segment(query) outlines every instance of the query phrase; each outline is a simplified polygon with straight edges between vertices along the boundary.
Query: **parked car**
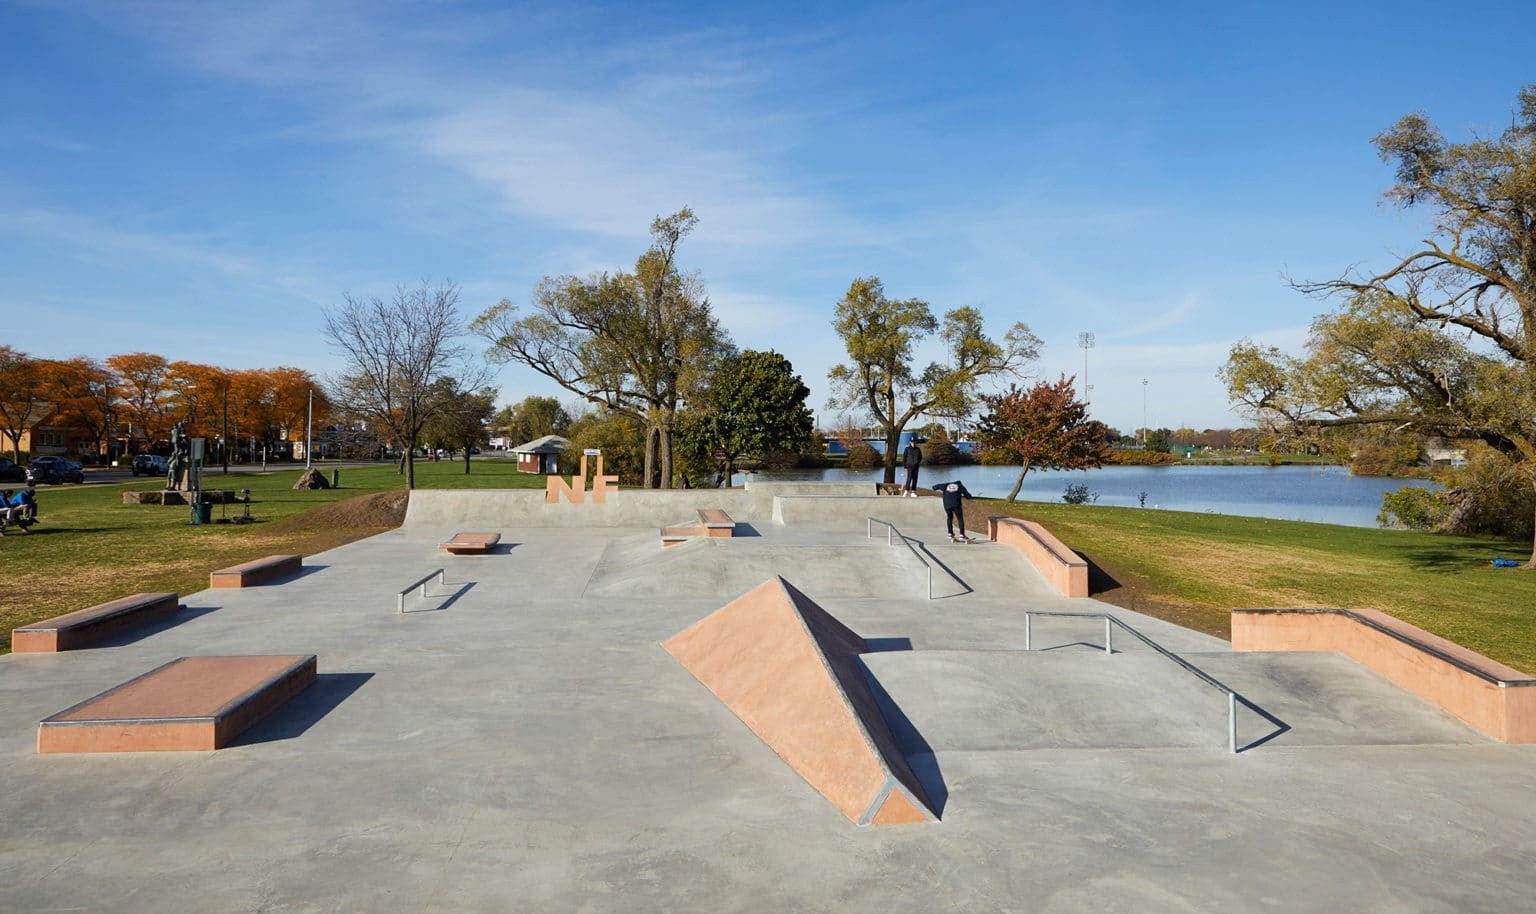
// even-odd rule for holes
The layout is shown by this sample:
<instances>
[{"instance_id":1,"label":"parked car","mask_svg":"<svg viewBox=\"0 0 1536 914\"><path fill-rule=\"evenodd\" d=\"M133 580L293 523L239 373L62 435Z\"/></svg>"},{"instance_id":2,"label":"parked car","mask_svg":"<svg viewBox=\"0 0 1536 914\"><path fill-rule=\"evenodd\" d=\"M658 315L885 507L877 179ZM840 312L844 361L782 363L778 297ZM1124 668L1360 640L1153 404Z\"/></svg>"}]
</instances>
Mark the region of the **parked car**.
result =
<instances>
[{"instance_id":1,"label":"parked car","mask_svg":"<svg viewBox=\"0 0 1536 914\"><path fill-rule=\"evenodd\" d=\"M84 483L83 467L79 463L56 456L36 457L31 463L27 472L27 482L34 484L44 483L56 485L67 482Z\"/></svg>"},{"instance_id":2,"label":"parked car","mask_svg":"<svg viewBox=\"0 0 1536 914\"><path fill-rule=\"evenodd\" d=\"M6 458L0 458L0 482L26 482L28 478L27 469Z\"/></svg>"},{"instance_id":3,"label":"parked car","mask_svg":"<svg viewBox=\"0 0 1536 914\"><path fill-rule=\"evenodd\" d=\"M151 454L138 454L133 457L132 464L132 475L137 476L141 475L156 476L165 476L168 472L168 460L163 456Z\"/></svg>"}]
</instances>

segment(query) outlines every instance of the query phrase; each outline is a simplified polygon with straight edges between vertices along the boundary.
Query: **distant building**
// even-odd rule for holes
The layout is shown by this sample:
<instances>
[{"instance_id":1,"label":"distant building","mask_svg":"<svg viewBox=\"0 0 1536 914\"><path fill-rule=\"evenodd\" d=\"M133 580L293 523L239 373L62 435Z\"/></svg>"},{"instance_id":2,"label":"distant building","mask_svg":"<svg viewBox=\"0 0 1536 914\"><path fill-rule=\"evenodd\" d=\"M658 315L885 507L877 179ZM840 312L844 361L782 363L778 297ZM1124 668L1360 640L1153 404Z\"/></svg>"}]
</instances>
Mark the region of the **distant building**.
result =
<instances>
[{"instance_id":1,"label":"distant building","mask_svg":"<svg viewBox=\"0 0 1536 914\"><path fill-rule=\"evenodd\" d=\"M536 474L554 474L558 472L558 457L571 443L568 439L557 435L549 435L518 446L512 449L517 458L519 471Z\"/></svg>"},{"instance_id":2,"label":"distant building","mask_svg":"<svg viewBox=\"0 0 1536 914\"><path fill-rule=\"evenodd\" d=\"M1452 467L1464 466L1467 462L1467 452L1465 448L1440 448L1430 447L1425 450L1426 457L1432 466L1439 465L1448 465Z\"/></svg>"}]
</instances>

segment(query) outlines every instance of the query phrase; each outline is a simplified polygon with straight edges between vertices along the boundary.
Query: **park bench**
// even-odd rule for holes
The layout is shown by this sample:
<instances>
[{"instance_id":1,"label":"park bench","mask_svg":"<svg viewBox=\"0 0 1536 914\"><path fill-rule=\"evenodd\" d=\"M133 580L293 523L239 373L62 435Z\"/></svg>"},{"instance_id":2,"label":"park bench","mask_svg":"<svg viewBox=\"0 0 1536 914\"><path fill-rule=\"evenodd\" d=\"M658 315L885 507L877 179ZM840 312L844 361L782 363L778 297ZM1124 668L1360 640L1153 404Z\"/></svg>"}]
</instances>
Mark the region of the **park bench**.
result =
<instances>
[{"instance_id":1,"label":"park bench","mask_svg":"<svg viewBox=\"0 0 1536 914\"><path fill-rule=\"evenodd\" d=\"M456 534L449 540L439 544L439 548L454 555L475 554L485 554L491 551L499 542L501 537L499 533L469 533L461 532Z\"/></svg>"},{"instance_id":2,"label":"park bench","mask_svg":"<svg viewBox=\"0 0 1536 914\"><path fill-rule=\"evenodd\" d=\"M989 537L992 541L1010 544L1017 548L1059 593L1068 597L1087 597L1089 593L1087 562L1063 544L1041 525L1035 522L1008 517L993 516L988 518Z\"/></svg>"},{"instance_id":3,"label":"park bench","mask_svg":"<svg viewBox=\"0 0 1536 914\"><path fill-rule=\"evenodd\" d=\"M1379 611L1364 609L1234 609L1231 615L1233 651L1316 651L1341 653L1414 694L1438 706L1492 738L1510 743L1536 743L1536 679L1526 674Z\"/></svg>"},{"instance_id":4,"label":"park bench","mask_svg":"<svg viewBox=\"0 0 1536 914\"><path fill-rule=\"evenodd\" d=\"M316 678L315 655L271 655L257 656L181 657L39 722L37 752L48 753L215 750L224 747L245 730L312 684Z\"/></svg>"},{"instance_id":5,"label":"park bench","mask_svg":"<svg viewBox=\"0 0 1536 914\"><path fill-rule=\"evenodd\" d=\"M735 524L732 518L721 509L699 509L697 523L661 528L661 539L664 547L673 546L691 539L702 537L729 538L733 536Z\"/></svg>"},{"instance_id":6,"label":"park bench","mask_svg":"<svg viewBox=\"0 0 1536 914\"><path fill-rule=\"evenodd\" d=\"M219 589L230 588L240 588L259 585L273 579L299 573L302 568L302 556L297 554L273 555L216 571L210 573L210 587Z\"/></svg>"},{"instance_id":7,"label":"park bench","mask_svg":"<svg viewBox=\"0 0 1536 914\"><path fill-rule=\"evenodd\" d=\"M133 628L159 620L176 613L179 608L179 596L174 592L136 594L14 629L12 633L12 649L14 653L57 652L83 648Z\"/></svg>"}]
</instances>

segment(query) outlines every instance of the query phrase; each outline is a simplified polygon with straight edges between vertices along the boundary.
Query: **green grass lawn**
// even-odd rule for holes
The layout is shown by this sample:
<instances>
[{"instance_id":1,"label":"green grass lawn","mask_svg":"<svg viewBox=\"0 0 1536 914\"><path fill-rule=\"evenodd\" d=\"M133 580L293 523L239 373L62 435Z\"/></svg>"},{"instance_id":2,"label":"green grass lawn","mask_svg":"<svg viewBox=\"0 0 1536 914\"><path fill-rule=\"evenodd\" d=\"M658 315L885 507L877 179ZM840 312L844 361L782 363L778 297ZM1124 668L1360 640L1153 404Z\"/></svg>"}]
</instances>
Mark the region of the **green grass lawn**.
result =
<instances>
[{"instance_id":1,"label":"green grass lawn","mask_svg":"<svg viewBox=\"0 0 1536 914\"><path fill-rule=\"evenodd\" d=\"M41 522L26 534L13 531L0 538L0 571L6 583L0 591L0 651L8 651L12 628L136 592L157 591L194 592L206 588L210 571L274 553L312 554L376 532L384 527L347 527L303 522L307 512L361 495L404 489L404 480L390 463L372 466L340 468L341 488L330 490L293 490L301 469L283 469L264 474L204 474L204 488L250 488L253 524L216 523L222 516L236 518L245 512L243 504L212 505L213 524L192 525L188 506L122 505L122 491L156 491L163 486L157 478L110 486L45 486L37 489ZM518 473L514 459L475 460L467 476L463 461L416 464L417 487L446 488L543 488L543 477ZM328 479L331 469L320 466Z\"/></svg>"},{"instance_id":2,"label":"green grass lawn","mask_svg":"<svg viewBox=\"0 0 1536 914\"><path fill-rule=\"evenodd\" d=\"M1157 510L977 500L982 513L1011 514L1040 522L1067 545L1081 552L1113 580L1094 596L1209 631L1225 633L1231 608L1280 607L1375 608L1524 671L1536 673L1536 572L1489 567L1489 560L1497 556L1526 560L1532 550L1529 542Z\"/></svg>"}]
</instances>

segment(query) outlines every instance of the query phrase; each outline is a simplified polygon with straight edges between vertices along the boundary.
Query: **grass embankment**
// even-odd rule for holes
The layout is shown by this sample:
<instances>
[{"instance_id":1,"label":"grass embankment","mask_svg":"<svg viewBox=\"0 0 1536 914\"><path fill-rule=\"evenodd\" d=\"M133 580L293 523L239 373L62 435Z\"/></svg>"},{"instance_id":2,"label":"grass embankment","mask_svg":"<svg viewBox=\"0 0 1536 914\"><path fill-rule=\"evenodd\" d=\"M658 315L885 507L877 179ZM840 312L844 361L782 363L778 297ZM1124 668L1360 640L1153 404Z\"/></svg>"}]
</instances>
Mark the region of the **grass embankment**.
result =
<instances>
[{"instance_id":1,"label":"grass embankment","mask_svg":"<svg viewBox=\"0 0 1536 914\"><path fill-rule=\"evenodd\" d=\"M392 465L341 468L341 488L329 490L293 490L301 469L285 469L263 474L204 474L204 488L250 488L254 524L217 523L221 515L235 518L244 513L243 504L212 505L213 524L191 526L188 506L122 505L121 492L159 490L160 480L140 480L119 485L45 486L37 489L41 522L25 534L9 529L0 544L0 653L9 652L12 628L138 592L172 591L184 594L206 589L210 571L275 553L314 554L396 526L404 501L404 482ZM417 463L416 476L419 488L543 488L543 477L517 473L514 459L475 460L468 476L462 462ZM359 502L352 501L368 494L379 497Z\"/></svg>"},{"instance_id":2,"label":"grass embankment","mask_svg":"<svg viewBox=\"0 0 1536 914\"><path fill-rule=\"evenodd\" d=\"M1378 609L1521 670L1536 674L1536 572L1489 567L1495 555L1524 560L1531 552L1531 542L1144 509L977 500L972 524L991 514L1012 514L1039 522L1096 566L1090 585L1094 597L1225 637L1230 633L1229 609L1241 607L1330 607Z\"/></svg>"}]
</instances>

